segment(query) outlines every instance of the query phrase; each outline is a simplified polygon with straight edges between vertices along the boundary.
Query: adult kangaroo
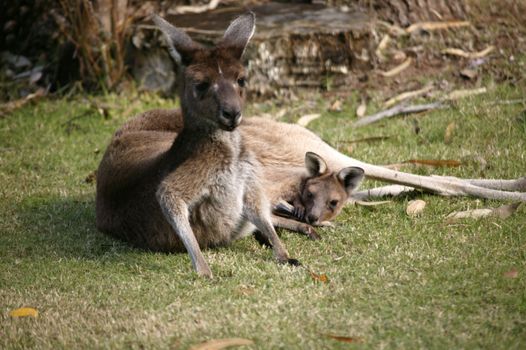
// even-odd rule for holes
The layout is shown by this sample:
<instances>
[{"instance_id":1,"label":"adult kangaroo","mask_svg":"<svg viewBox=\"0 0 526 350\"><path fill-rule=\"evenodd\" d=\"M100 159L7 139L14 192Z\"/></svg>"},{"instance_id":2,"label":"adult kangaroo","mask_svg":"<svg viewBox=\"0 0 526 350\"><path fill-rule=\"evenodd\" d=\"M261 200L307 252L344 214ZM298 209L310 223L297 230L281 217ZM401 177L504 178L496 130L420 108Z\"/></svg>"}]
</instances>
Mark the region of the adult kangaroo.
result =
<instances>
[{"instance_id":1,"label":"adult kangaroo","mask_svg":"<svg viewBox=\"0 0 526 350\"><path fill-rule=\"evenodd\" d=\"M255 29L255 15L249 12L233 20L221 40L214 48L206 48L195 42L185 33L158 16L154 16L154 22L166 36L172 55L180 64L179 78L182 124L182 130L177 137L171 135L169 147L164 149L151 148L157 138L166 141L167 133L140 130L126 133L119 131L115 134L102 159L97 175L96 219L98 228L107 234L148 250L170 252L187 251L198 274L212 278L212 273L200 249L225 245L252 232L256 228L271 242L276 259L281 263L299 264L297 260L291 259L277 235L271 222L271 209L261 185L259 164L236 129L242 119L246 73L240 59Z\"/></svg>"},{"instance_id":2,"label":"adult kangaroo","mask_svg":"<svg viewBox=\"0 0 526 350\"><path fill-rule=\"evenodd\" d=\"M311 132L299 126L254 117L245 119L238 128L242 136L244 145L252 152L261 168L261 183L267 197L270 201L275 213L271 218L274 226L302 233L313 239L321 238L313 226L319 226L337 216L350 198L352 193L360 184L364 176L364 170L355 166L328 167L324 157L318 155L316 149L324 150L317 145L324 142ZM149 153L152 158L170 148L173 140L183 128L184 121L180 109L155 109L143 113L127 121L117 132L121 138L125 136L131 140L137 138L146 141L138 145L135 141L136 152L142 153L141 160L147 161ZM291 205L284 212L282 202L287 202ZM140 164L127 164L124 168L128 169ZM127 174L115 174L113 180L118 181L118 175L125 176ZM128 150L133 149L131 141ZM262 236L256 236L261 241Z\"/></svg>"}]
</instances>

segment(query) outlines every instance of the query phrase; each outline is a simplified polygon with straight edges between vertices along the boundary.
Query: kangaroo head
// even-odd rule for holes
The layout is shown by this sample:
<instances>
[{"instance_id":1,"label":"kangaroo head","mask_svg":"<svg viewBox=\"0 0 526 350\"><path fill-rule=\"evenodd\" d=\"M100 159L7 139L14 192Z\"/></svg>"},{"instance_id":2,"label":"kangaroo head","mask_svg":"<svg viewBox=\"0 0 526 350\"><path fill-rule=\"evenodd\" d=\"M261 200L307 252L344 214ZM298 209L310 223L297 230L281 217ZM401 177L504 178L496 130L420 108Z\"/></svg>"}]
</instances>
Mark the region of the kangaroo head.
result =
<instances>
[{"instance_id":1,"label":"kangaroo head","mask_svg":"<svg viewBox=\"0 0 526 350\"><path fill-rule=\"evenodd\" d=\"M317 224L323 221L329 220L336 216L341 210L349 198L352 192L359 184L363 178L364 174L364 170L358 167L346 167L337 172L329 172L326 162L318 155L312 152L307 152L305 156L305 163L308 175L300 192L301 200L305 208L305 220L311 224Z\"/></svg>"},{"instance_id":2,"label":"kangaroo head","mask_svg":"<svg viewBox=\"0 0 526 350\"><path fill-rule=\"evenodd\" d=\"M213 47L207 48L200 44L195 42L183 31L175 27L159 16L155 15L153 19L155 23L165 35L171 54L180 68L179 78L181 105L186 129L206 125L210 127L231 131L238 126L242 118L241 114L245 95L246 73L240 58L255 30L255 16L251 11L235 19L226 30L222 39Z\"/></svg>"}]
</instances>

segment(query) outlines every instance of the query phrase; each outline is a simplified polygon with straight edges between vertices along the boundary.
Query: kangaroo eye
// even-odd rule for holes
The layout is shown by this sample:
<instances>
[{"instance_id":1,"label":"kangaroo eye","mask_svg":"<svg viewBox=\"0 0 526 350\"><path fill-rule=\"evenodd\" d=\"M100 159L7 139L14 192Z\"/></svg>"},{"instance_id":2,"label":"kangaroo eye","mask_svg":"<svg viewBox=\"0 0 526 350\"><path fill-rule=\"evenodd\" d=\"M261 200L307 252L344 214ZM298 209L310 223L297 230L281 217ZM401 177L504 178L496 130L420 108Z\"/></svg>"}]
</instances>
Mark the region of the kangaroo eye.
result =
<instances>
[{"instance_id":1,"label":"kangaroo eye","mask_svg":"<svg viewBox=\"0 0 526 350\"><path fill-rule=\"evenodd\" d=\"M311 199L315 196L314 195L312 192L308 191L307 191L306 195L308 199Z\"/></svg>"},{"instance_id":2,"label":"kangaroo eye","mask_svg":"<svg viewBox=\"0 0 526 350\"><path fill-rule=\"evenodd\" d=\"M210 85L210 83L206 82L200 82L195 85L195 88L198 93L203 94L209 89Z\"/></svg>"},{"instance_id":3,"label":"kangaroo eye","mask_svg":"<svg viewBox=\"0 0 526 350\"><path fill-rule=\"evenodd\" d=\"M246 83L246 80L243 76L241 79L240 77L237 81L237 83L241 88L245 87Z\"/></svg>"},{"instance_id":4,"label":"kangaroo eye","mask_svg":"<svg viewBox=\"0 0 526 350\"><path fill-rule=\"evenodd\" d=\"M338 200L331 200L329 204L329 205L331 208L335 208L338 204Z\"/></svg>"}]
</instances>

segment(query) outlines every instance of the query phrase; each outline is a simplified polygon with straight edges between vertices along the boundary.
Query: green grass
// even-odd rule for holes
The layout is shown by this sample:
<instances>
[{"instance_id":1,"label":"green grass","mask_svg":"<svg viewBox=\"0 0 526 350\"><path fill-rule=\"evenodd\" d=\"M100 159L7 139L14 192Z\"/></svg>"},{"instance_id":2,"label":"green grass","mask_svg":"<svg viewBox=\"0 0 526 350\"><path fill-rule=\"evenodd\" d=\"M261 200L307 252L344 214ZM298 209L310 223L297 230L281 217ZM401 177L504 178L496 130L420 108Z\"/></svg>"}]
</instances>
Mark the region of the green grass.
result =
<instances>
[{"instance_id":1,"label":"green grass","mask_svg":"<svg viewBox=\"0 0 526 350\"><path fill-rule=\"evenodd\" d=\"M327 273L330 283L315 282L304 269L276 265L270 252L248 237L227 248L204 251L216 279L202 280L192 272L187 254L155 254L136 250L100 234L95 227L94 203L95 185L84 180L97 166L112 132L132 113L159 106L166 107L174 103L146 95L128 99L111 95L101 100L110 106L110 119L104 118L82 99L47 101L20 109L0 122L0 348L185 348L208 339L230 337L251 338L256 344L248 348L318 349L329 348L402 348L451 349L466 348L523 349L526 345L526 209L524 205L509 219L468 220L456 225L446 225L443 217L454 210L501 206L501 202L414 194L395 199L392 204L376 208L348 207L336 222L336 227L322 230L323 241L313 242L287 231L280 234L290 253L317 273ZM526 118L521 104L501 105L492 102L523 97L517 88L499 86L484 96L463 100L450 109L386 121L356 131L350 127L356 105L346 100L344 113L325 113L309 127L346 152L344 141L382 135L391 137L381 142L355 144L350 156L377 164L397 163L410 158L444 158L464 160L464 165L457 169L406 169L414 172L448 174L470 177L499 177L514 178L526 175ZM428 202L422 217L410 218L404 213L408 201L416 196ZM39 309L39 318L15 319L8 316L10 310L27 305ZM451 144L444 144L444 129L453 121L457 124ZM330 334L359 338L360 342L348 344L324 336ZM517 269L517 278L506 277L505 272ZM414 133L414 122L418 122L420 133ZM483 168L477 158L488 163Z\"/></svg>"}]
</instances>

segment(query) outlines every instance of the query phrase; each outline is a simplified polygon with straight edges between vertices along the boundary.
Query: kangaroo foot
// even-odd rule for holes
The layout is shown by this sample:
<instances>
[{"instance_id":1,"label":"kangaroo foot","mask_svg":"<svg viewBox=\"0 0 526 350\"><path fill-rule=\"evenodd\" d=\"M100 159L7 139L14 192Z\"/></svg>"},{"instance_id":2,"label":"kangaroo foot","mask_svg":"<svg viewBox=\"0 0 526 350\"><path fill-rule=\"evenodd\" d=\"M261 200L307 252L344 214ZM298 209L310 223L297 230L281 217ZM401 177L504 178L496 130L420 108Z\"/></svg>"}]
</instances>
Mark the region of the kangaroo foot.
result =
<instances>
[{"instance_id":1,"label":"kangaroo foot","mask_svg":"<svg viewBox=\"0 0 526 350\"><path fill-rule=\"evenodd\" d=\"M291 258L289 258L287 262L287 264L294 266L302 266L301 262L299 260Z\"/></svg>"}]
</instances>

